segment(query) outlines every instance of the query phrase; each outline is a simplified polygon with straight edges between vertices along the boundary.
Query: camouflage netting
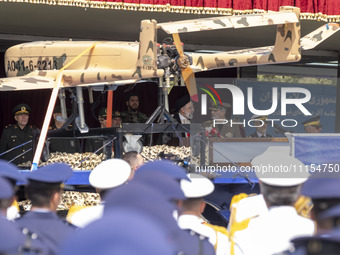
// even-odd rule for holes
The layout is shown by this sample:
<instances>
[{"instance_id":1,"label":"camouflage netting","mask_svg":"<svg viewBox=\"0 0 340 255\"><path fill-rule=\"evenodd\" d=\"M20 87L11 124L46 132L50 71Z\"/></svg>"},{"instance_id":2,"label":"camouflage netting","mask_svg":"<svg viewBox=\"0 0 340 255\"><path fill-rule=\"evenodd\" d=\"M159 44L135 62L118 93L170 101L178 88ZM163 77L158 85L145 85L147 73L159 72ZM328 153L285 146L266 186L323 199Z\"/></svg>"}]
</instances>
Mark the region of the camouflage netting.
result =
<instances>
[{"instance_id":1,"label":"camouflage netting","mask_svg":"<svg viewBox=\"0 0 340 255\"><path fill-rule=\"evenodd\" d=\"M94 206L100 204L101 201L98 193L83 192L69 191L65 191L62 196L62 199L60 204L59 205L58 209L63 210L67 210L72 206Z\"/></svg>"},{"instance_id":2,"label":"camouflage netting","mask_svg":"<svg viewBox=\"0 0 340 255\"><path fill-rule=\"evenodd\" d=\"M66 210L70 209L71 206L94 206L100 204L100 197L98 193L84 192L68 191L64 191L62 195L62 198L57 210ZM24 210L26 211L30 210L31 206L31 201L29 200L24 200L19 202L18 201L18 206Z\"/></svg>"},{"instance_id":3,"label":"camouflage netting","mask_svg":"<svg viewBox=\"0 0 340 255\"><path fill-rule=\"evenodd\" d=\"M41 162L39 163L39 167L41 167L45 165L54 163L58 162L61 163L65 163L71 166L73 170L91 170L96 167L99 163L105 159L105 156L102 154L98 155L94 153L76 153L72 154L68 153L57 152L55 153L51 153L49 158L47 162ZM19 167L25 168L29 169L31 166L31 161L29 161L19 165Z\"/></svg>"},{"instance_id":4,"label":"camouflage netting","mask_svg":"<svg viewBox=\"0 0 340 255\"><path fill-rule=\"evenodd\" d=\"M105 159L105 155L102 154L98 155L94 153L73 153L75 154L56 152L58 153L51 153L49 158L47 162L39 162L39 168L45 165L59 162L60 163L65 163L71 166L72 170L90 170L94 169L97 165ZM173 154L181 158L185 158L190 157L190 147L186 147L184 146L180 147L163 145L159 145L155 146L149 146L151 147L144 146L141 154L145 161L152 161L158 158L158 154L162 152L166 154ZM29 161L19 165L19 167L30 169L31 165L31 161Z\"/></svg>"},{"instance_id":5,"label":"camouflage netting","mask_svg":"<svg viewBox=\"0 0 340 255\"><path fill-rule=\"evenodd\" d=\"M143 147L143 150L141 154L145 160L150 161L152 161L158 158L158 154L162 152L164 152L166 154L173 154L180 158L185 158L190 157L190 147L181 146L181 147L172 146L164 145L155 145L157 146Z\"/></svg>"}]
</instances>

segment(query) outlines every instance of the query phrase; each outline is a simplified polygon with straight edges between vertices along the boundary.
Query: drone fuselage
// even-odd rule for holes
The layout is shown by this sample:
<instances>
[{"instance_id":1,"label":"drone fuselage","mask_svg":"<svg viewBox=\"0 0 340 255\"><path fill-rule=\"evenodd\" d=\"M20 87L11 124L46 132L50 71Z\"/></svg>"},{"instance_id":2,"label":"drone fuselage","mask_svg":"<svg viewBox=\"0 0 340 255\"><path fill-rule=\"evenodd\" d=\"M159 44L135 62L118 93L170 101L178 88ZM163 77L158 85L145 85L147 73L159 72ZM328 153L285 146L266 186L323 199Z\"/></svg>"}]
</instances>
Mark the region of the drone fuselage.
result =
<instances>
[{"instance_id":1,"label":"drone fuselage","mask_svg":"<svg viewBox=\"0 0 340 255\"><path fill-rule=\"evenodd\" d=\"M163 77L163 69L157 69L148 63L154 61L154 56L145 54L143 57L141 66L137 66L140 43L136 42L104 42L82 41L46 41L44 42L36 42L20 44L10 48L6 51L5 60L5 69L8 77L22 76L31 73L39 72L39 76L55 77L58 71L79 55L79 53L87 49L96 42L98 44L91 50L85 54L63 71L63 78L65 85L74 86L85 84L122 81L127 80L135 80L159 77Z\"/></svg>"}]
</instances>

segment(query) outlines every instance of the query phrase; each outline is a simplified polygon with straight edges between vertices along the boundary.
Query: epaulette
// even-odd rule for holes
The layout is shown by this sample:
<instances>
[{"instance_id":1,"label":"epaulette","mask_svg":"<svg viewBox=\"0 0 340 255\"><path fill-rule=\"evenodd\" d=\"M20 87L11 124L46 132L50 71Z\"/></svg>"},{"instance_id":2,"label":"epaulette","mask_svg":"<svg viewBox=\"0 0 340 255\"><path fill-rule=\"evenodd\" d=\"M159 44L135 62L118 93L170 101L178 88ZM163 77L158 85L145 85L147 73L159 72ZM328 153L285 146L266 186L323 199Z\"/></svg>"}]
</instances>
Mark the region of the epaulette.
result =
<instances>
[{"instance_id":1,"label":"epaulette","mask_svg":"<svg viewBox=\"0 0 340 255\"><path fill-rule=\"evenodd\" d=\"M6 129L10 127L14 125L12 124L8 124L10 125L5 126L5 130Z\"/></svg>"}]
</instances>

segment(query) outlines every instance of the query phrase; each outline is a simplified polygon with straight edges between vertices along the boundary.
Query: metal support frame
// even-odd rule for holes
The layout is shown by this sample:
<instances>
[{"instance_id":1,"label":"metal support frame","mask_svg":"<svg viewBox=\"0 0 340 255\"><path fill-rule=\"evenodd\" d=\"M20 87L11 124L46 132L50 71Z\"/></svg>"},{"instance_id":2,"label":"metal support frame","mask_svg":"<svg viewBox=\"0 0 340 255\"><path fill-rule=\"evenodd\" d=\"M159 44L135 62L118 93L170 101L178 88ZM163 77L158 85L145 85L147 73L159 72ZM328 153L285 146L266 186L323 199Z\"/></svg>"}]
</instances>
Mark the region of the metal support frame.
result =
<instances>
[{"instance_id":1,"label":"metal support frame","mask_svg":"<svg viewBox=\"0 0 340 255\"><path fill-rule=\"evenodd\" d=\"M167 89L170 88L170 76L168 68L165 71L165 85L164 87L163 77L159 78L158 97L158 106L155 111L154 111L146 122L146 124L149 124L155 122L156 118L158 117L157 123L165 123L165 119L169 122L173 123L177 123L177 121L173 118L169 112L168 99Z\"/></svg>"},{"instance_id":2,"label":"metal support frame","mask_svg":"<svg viewBox=\"0 0 340 255\"><path fill-rule=\"evenodd\" d=\"M76 119L76 123L81 133L86 133L90 130L89 129L85 122L84 106L83 105L84 103L83 92L81 87L76 87L77 100L79 116L79 120L77 117Z\"/></svg>"}]
</instances>

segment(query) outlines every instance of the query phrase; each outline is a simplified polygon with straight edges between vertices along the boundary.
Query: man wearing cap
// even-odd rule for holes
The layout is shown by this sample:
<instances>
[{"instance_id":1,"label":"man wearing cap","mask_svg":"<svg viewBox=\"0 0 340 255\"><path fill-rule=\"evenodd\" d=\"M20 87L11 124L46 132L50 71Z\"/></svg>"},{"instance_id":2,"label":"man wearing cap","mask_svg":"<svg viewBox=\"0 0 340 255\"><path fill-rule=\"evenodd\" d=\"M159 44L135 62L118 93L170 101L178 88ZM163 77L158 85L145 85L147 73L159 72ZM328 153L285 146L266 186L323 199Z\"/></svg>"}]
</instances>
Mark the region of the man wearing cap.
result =
<instances>
[{"instance_id":1,"label":"man wearing cap","mask_svg":"<svg viewBox=\"0 0 340 255\"><path fill-rule=\"evenodd\" d=\"M330 218L322 217L323 214L329 209L335 206L340 205L340 181L338 173L331 174L326 172L329 170L324 168L325 172L316 172L312 173L311 178L308 179L303 186L301 191L302 195L310 198L313 205L310 212L311 218L316 222L317 228L317 233L322 234L332 229L334 222Z\"/></svg>"},{"instance_id":2,"label":"man wearing cap","mask_svg":"<svg viewBox=\"0 0 340 255\"><path fill-rule=\"evenodd\" d=\"M249 136L252 138L261 138L272 137L271 135L267 133L268 125L267 121L268 117L269 116L265 116L253 115L251 119L252 121L252 125L256 127L256 131L252 134Z\"/></svg>"},{"instance_id":3,"label":"man wearing cap","mask_svg":"<svg viewBox=\"0 0 340 255\"><path fill-rule=\"evenodd\" d=\"M1 137L0 146L0 153L3 153L22 144L27 142L28 143L7 153L2 156L3 159L10 161L15 158L12 162L17 165L31 160L33 159L32 144L31 140L33 140L33 132L36 128L28 124L29 116L31 109L28 105L24 104L19 104L13 108L12 112L16 121L16 124L11 124L5 127Z\"/></svg>"},{"instance_id":4,"label":"man wearing cap","mask_svg":"<svg viewBox=\"0 0 340 255\"><path fill-rule=\"evenodd\" d=\"M275 254L285 251L291 247L291 239L301 236L309 236L313 235L315 228L313 221L298 215L294 205L300 194L302 184L308 179L309 175L308 171L300 171L294 172L284 171L292 167L298 169L305 169L305 165L300 161L294 157L289 155L289 147L277 146L270 146L264 153L254 158L251 162L253 168L256 169L256 175L259 181L261 191L268 207L268 212L260 215L250 220L246 229L235 233L234 238L239 245L244 254L258 255ZM270 171L267 169L277 169Z\"/></svg>"},{"instance_id":5,"label":"man wearing cap","mask_svg":"<svg viewBox=\"0 0 340 255\"><path fill-rule=\"evenodd\" d=\"M320 116L316 116L314 117L309 119L301 123L304 127L305 133L320 133L322 129L322 126L320 122Z\"/></svg>"},{"instance_id":6,"label":"man wearing cap","mask_svg":"<svg viewBox=\"0 0 340 255\"><path fill-rule=\"evenodd\" d=\"M0 216L0 254L21 254L20 251L26 251L22 254L47 254L44 246L39 240L35 239L33 234L26 231L22 231L16 224L12 222L7 220L4 216L6 209L13 197L15 192L11 183L7 178L0 177L0 209L2 214Z\"/></svg>"},{"instance_id":7,"label":"man wearing cap","mask_svg":"<svg viewBox=\"0 0 340 255\"><path fill-rule=\"evenodd\" d=\"M106 142L102 139L88 139L86 142L86 146L85 148L86 152L94 152L96 151L103 146ZM98 115L98 119L101 128L107 128L107 108L101 108L99 111ZM114 111L112 114L112 127L121 127L122 122L121 117L121 115L119 111ZM97 152L97 154L99 154L105 152L106 147Z\"/></svg>"},{"instance_id":8,"label":"man wearing cap","mask_svg":"<svg viewBox=\"0 0 340 255\"><path fill-rule=\"evenodd\" d=\"M293 239L294 248L292 252L287 252L286 254L300 255L317 254L338 254L340 249L340 231L339 227L340 219L340 182L339 178L335 174L332 179L325 171L324 173L314 173L309 180L307 180L302 189L302 193L311 197L312 199L311 218L316 222L317 230L315 236L309 236Z\"/></svg>"},{"instance_id":9,"label":"man wearing cap","mask_svg":"<svg viewBox=\"0 0 340 255\"><path fill-rule=\"evenodd\" d=\"M79 140L78 140L74 138L67 139L58 137L54 137L49 139L49 152L60 152L73 153L80 152L80 147ZM53 114L54 124L50 129L51 130L57 130L61 128L67 120L63 119L61 111L61 107L58 105L56 106L55 106ZM66 129L72 128L71 124L68 128L67 126Z\"/></svg>"},{"instance_id":10,"label":"man wearing cap","mask_svg":"<svg viewBox=\"0 0 340 255\"><path fill-rule=\"evenodd\" d=\"M190 181L186 180L181 180L181 187L187 199L178 202L178 209L179 215L178 220L178 224L181 229L188 229L192 230L201 235L205 236L209 238L209 242L213 245L215 249L216 255L226 254L230 254L228 231L224 228L215 226L205 223L201 217L205 207L204 197L212 193L214 189L214 184L207 178L198 174L192 173L188 175L190 177Z\"/></svg>"},{"instance_id":11,"label":"man wearing cap","mask_svg":"<svg viewBox=\"0 0 340 255\"><path fill-rule=\"evenodd\" d=\"M99 194L102 200L101 204L97 206L87 207L76 212L69 213L67 217L68 221L74 225L82 228L86 226L90 223L101 218L103 214L104 204L104 195L110 190L124 184L128 179L130 177L131 171L130 165L122 159L117 159L109 159L104 161L92 170L89 179L90 184L94 187Z\"/></svg>"},{"instance_id":12,"label":"man wearing cap","mask_svg":"<svg viewBox=\"0 0 340 255\"><path fill-rule=\"evenodd\" d=\"M121 208L129 209L129 211L139 212L138 214L148 216L156 222L161 224L163 230L166 235L168 240L174 247L177 254L198 255L196 254L209 255L215 254L212 246L205 237L193 231L185 230L181 230L177 225L176 221L173 216L173 210L176 209L174 201L185 198L177 178L187 178L183 169L176 165L166 161L155 161L144 164L136 174L136 177L129 183L107 193L106 200L106 204L104 208L104 219L111 212L117 211ZM159 171L159 167L163 167L164 170Z\"/></svg>"},{"instance_id":13,"label":"man wearing cap","mask_svg":"<svg viewBox=\"0 0 340 255\"><path fill-rule=\"evenodd\" d=\"M229 104L224 102L220 105L221 104L214 105L209 108L211 111L211 116L212 120L207 121L203 123L203 127L204 127L206 132L206 136L211 137L231 138L234 137L242 137L241 127L242 126L238 125L233 124L231 127L230 121L227 117L227 110L232 106ZM215 124L217 123L224 123L222 124ZM227 123L224 121L228 121Z\"/></svg>"},{"instance_id":14,"label":"man wearing cap","mask_svg":"<svg viewBox=\"0 0 340 255\"><path fill-rule=\"evenodd\" d=\"M98 119L101 128L107 128L107 108L101 108L98 114ZM121 121L122 123L121 116L121 115L119 111L115 111L113 112L112 113L112 127L121 127Z\"/></svg>"},{"instance_id":15,"label":"man wearing cap","mask_svg":"<svg viewBox=\"0 0 340 255\"><path fill-rule=\"evenodd\" d=\"M28 175L27 178L30 181L26 187L26 196L31 200L32 206L30 211L16 221L20 228L26 228L31 232L36 234L38 238L48 249L50 254L57 254L60 246L73 232L75 228L58 218L56 211L60 201L63 189L63 182L67 180L73 173L71 167L65 164L55 163L39 168Z\"/></svg>"},{"instance_id":16,"label":"man wearing cap","mask_svg":"<svg viewBox=\"0 0 340 255\"><path fill-rule=\"evenodd\" d=\"M126 103L128 110L124 112L121 113L123 123L145 123L148 119L147 115L139 111L139 97L137 93L131 93L127 95L126 99Z\"/></svg>"}]
</instances>

